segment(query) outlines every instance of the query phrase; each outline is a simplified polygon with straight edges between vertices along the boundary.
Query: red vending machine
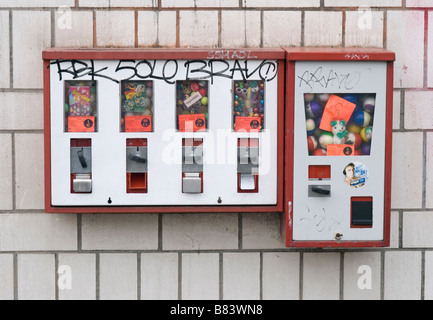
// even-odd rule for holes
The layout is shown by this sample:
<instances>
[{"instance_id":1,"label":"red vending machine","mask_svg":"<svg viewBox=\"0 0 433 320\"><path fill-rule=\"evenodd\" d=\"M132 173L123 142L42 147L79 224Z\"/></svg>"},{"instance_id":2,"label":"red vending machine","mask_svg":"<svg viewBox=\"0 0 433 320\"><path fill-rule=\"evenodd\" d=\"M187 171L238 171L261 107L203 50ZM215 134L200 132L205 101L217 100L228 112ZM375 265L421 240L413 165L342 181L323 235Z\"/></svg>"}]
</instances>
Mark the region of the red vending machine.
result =
<instances>
[{"instance_id":1,"label":"red vending machine","mask_svg":"<svg viewBox=\"0 0 433 320\"><path fill-rule=\"evenodd\" d=\"M390 245L390 204L391 188L393 67L394 53L380 49L291 48L286 50L286 88L285 205L281 226L284 240L287 247L380 247Z\"/></svg>"},{"instance_id":2,"label":"red vending machine","mask_svg":"<svg viewBox=\"0 0 433 320\"><path fill-rule=\"evenodd\" d=\"M192 49L73 49L51 48L43 51L44 69L45 133L45 208L47 212L72 213L123 212L279 212L283 210L283 181L284 161L284 107L285 51L281 49L238 49L234 50Z\"/></svg>"}]
</instances>

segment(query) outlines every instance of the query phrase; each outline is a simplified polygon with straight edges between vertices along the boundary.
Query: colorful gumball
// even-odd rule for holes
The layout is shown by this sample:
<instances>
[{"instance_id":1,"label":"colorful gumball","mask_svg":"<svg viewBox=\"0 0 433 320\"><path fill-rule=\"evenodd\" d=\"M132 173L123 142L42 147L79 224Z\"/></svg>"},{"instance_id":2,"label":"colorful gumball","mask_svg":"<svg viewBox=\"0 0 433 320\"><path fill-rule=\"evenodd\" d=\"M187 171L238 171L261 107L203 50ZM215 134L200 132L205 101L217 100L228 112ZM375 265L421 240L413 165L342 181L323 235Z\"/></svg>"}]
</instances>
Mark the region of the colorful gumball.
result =
<instances>
[{"instance_id":1,"label":"colorful gumball","mask_svg":"<svg viewBox=\"0 0 433 320\"><path fill-rule=\"evenodd\" d=\"M342 98L343 99L352 103L357 104L357 99L355 95L346 95L342 96Z\"/></svg>"},{"instance_id":2,"label":"colorful gumball","mask_svg":"<svg viewBox=\"0 0 433 320\"><path fill-rule=\"evenodd\" d=\"M369 113L364 111L360 111L354 115L353 122L357 125L361 127L367 127L370 123L371 117Z\"/></svg>"},{"instance_id":3,"label":"colorful gumball","mask_svg":"<svg viewBox=\"0 0 433 320\"><path fill-rule=\"evenodd\" d=\"M367 97L363 102L363 106L364 110L370 113L374 112L375 104L375 98L373 97Z\"/></svg>"},{"instance_id":4,"label":"colorful gumball","mask_svg":"<svg viewBox=\"0 0 433 320\"><path fill-rule=\"evenodd\" d=\"M307 107L311 113L314 117L320 117L318 116L322 115L322 106L316 101L311 101L308 105Z\"/></svg>"},{"instance_id":5,"label":"colorful gumball","mask_svg":"<svg viewBox=\"0 0 433 320\"><path fill-rule=\"evenodd\" d=\"M312 154L314 156L326 156L326 152L325 150L321 148L318 148L314 150Z\"/></svg>"},{"instance_id":6,"label":"colorful gumball","mask_svg":"<svg viewBox=\"0 0 433 320\"><path fill-rule=\"evenodd\" d=\"M199 90L200 88L199 84L195 82L193 83L191 83L191 90L195 92Z\"/></svg>"},{"instance_id":7,"label":"colorful gumball","mask_svg":"<svg viewBox=\"0 0 433 320\"><path fill-rule=\"evenodd\" d=\"M372 146L368 143L364 143L361 148L361 151L362 155L370 155L371 147Z\"/></svg>"},{"instance_id":8,"label":"colorful gumball","mask_svg":"<svg viewBox=\"0 0 433 320\"><path fill-rule=\"evenodd\" d=\"M306 93L305 95L304 93L304 98L305 102L310 102L314 100L315 96L315 94L310 93Z\"/></svg>"},{"instance_id":9,"label":"colorful gumball","mask_svg":"<svg viewBox=\"0 0 433 320\"><path fill-rule=\"evenodd\" d=\"M315 121L312 119L308 119L306 122L307 135L313 135L316 128Z\"/></svg>"},{"instance_id":10,"label":"colorful gumball","mask_svg":"<svg viewBox=\"0 0 433 320\"><path fill-rule=\"evenodd\" d=\"M330 95L328 94L319 94L318 97L319 101L323 103L326 103L329 99Z\"/></svg>"},{"instance_id":11,"label":"colorful gumball","mask_svg":"<svg viewBox=\"0 0 433 320\"><path fill-rule=\"evenodd\" d=\"M347 127L347 129L348 131L354 133L360 133L360 132L362 128L359 126L353 123L351 124Z\"/></svg>"},{"instance_id":12,"label":"colorful gumball","mask_svg":"<svg viewBox=\"0 0 433 320\"><path fill-rule=\"evenodd\" d=\"M319 143L322 148L326 149L328 144L333 144L334 142L334 136L331 132L327 132L325 131L319 138Z\"/></svg>"},{"instance_id":13,"label":"colorful gumball","mask_svg":"<svg viewBox=\"0 0 433 320\"><path fill-rule=\"evenodd\" d=\"M355 149L354 154L354 156L358 156L362 155L362 154L361 150L357 149Z\"/></svg>"},{"instance_id":14,"label":"colorful gumball","mask_svg":"<svg viewBox=\"0 0 433 320\"><path fill-rule=\"evenodd\" d=\"M360 130L360 135L363 141L366 142L370 142L372 137L372 127L370 126L371 127L362 128L361 132Z\"/></svg>"},{"instance_id":15,"label":"colorful gumball","mask_svg":"<svg viewBox=\"0 0 433 320\"><path fill-rule=\"evenodd\" d=\"M206 96L207 92L207 90L203 88L199 89L199 92L202 97ZM237 101L239 99L238 97Z\"/></svg>"},{"instance_id":16,"label":"colorful gumball","mask_svg":"<svg viewBox=\"0 0 433 320\"><path fill-rule=\"evenodd\" d=\"M308 151L311 152L315 150L317 148L318 144L316 138L313 136L309 136L307 137L308 147Z\"/></svg>"},{"instance_id":17,"label":"colorful gumball","mask_svg":"<svg viewBox=\"0 0 433 320\"><path fill-rule=\"evenodd\" d=\"M362 139L359 133L355 133L349 132L348 136L348 140L353 143L355 148L358 149L362 142Z\"/></svg>"}]
</instances>

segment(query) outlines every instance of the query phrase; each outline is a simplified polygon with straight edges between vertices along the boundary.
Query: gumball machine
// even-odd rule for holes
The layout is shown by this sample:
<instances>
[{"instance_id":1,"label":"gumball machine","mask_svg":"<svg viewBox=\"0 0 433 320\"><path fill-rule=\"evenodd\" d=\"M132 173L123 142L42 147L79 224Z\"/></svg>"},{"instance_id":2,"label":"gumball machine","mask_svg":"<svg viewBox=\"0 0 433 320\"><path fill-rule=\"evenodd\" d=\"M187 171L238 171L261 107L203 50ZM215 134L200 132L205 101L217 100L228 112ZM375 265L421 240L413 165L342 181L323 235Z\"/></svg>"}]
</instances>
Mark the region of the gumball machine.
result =
<instances>
[{"instance_id":1,"label":"gumball machine","mask_svg":"<svg viewBox=\"0 0 433 320\"><path fill-rule=\"evenodd\" d=\"M287 246L302 247L380 247L389 245L391 157L393 67L394 53L379 49L355 49L291 48L286 50L287 85L286 132L293 132L293 137L288 135L286 146L285 212L282 217L282 233Z\"/></svg>"}]
</instances>

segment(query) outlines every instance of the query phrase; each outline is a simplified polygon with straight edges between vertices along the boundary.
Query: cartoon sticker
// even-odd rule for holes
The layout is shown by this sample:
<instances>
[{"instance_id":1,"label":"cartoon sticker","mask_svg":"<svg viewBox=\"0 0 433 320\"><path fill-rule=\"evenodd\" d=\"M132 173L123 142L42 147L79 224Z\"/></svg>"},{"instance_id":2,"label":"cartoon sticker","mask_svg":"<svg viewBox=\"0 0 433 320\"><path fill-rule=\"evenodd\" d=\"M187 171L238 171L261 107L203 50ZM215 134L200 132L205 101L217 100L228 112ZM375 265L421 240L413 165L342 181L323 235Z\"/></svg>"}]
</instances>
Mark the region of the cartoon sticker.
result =
<instances>
[{"instance_id":1,"label":"cartoon sticker","mask_svg":"<svg viewBox=\"0 0 433 320\"><path fill-rule=\"evenodd\" d=\"M358 162L352 162L348 164L344 168L343 172L344 178L344 182L349 186L354 188L358 188L364 186L368 178L368 170L366 166L362 163Z\"/></svg>"}]
</instances>

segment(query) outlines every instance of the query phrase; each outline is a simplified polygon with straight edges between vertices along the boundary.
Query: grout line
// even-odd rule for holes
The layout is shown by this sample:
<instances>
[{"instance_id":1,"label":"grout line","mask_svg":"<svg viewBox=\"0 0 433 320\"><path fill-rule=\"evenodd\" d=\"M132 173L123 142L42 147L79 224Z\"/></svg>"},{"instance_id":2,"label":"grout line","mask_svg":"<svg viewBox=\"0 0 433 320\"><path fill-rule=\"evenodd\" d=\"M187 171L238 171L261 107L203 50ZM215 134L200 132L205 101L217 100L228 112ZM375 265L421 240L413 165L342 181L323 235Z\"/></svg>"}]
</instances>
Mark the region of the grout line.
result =
<instances>
[{"instance_id":1,"label":"grout line","mask_svg":"<svg viewBox=\"0 0 433 320\"><path fill-rule=\"evenodd\" d=\"M139 43L138 36L138 10L135 10L134 13L134 47L137 48L138 46L138 41Z\"/></svg>"},{"instance_id":2,"label":"grout line","mask_svg":"<svg viewBox=\"0 0 433 320\"><path fill-rule=\"evenodd\" d=\"M422 209L425 210L426 208L426 201L427 195L426 191L427 169L426 161L427 157L427 132L423 130L423 139L422 144L423 142L422 149L423 147L422 156L422 205Z\"/></svg>"},{"instance_id":3,"label":"grout line","mask_svg":"<svg viewBox=\"0 0 433 320\"><path fill-rule=\"evenodd\" d=\"M17 209L16 202L17 198L16 191L16 156L15 137L16 133L12 131L11 136L11 152L12 172L12 211L16 211Z\"/></svg>"},{"instance_id":4,"label":"grout line","mask_svg":"<svg viewBox=\"0 0 433 320\"><path fill-rule=\"evenodd\" d=\"M59 258L58 253L55 253L54 256L54 277L55 295L55 300L59 300L59 284L58 286L59 277L58 273L59 267Z\"/></svg>"},{"instance_id":5,"label":"grout line","mask_svg":"<svg viewBox=\"0 0 433 320\"><path fill-rule=\"evenodd\" d=\"M340 300L344 300L344 259L345 257L344 252L343 250L340 254L340 285L340 296L339 294Z\"/></svg>"},{"instance_id":6,"label":"grout line","mask_svg":"<svg viewBox=\"0 0 433 320\"><path fill-rule=\"evenodd\" d=\"M264 299L263 296L263 251L260 251L259 256L260 261L259 262L259 300L263 300Z\"/></svg>"},{"instance_id":7,"label":"grout line","mask_svg":"<svg viewBox=\"0 0 433 320\"><path fill-rule=\"evenodd\" d=\"M384 300L385 292L384 293L385 289L385 251L382 251L381 254L381 260L380 283L380 300Z\"/></svg>"},{"instance_id":8,"label":"grout line","mask_svg":"<svg viewBox=\"0 0 433 320\"><path fill-rule=\"evenodd\" d=\"M178 300L182 300L182 254L180 251L178 254Z\"/></svg>"},{"instance_id":9,"label":"grout line","mask_svg":"<svg viewBox=\"0 0 433 320\"><path fill-rule=\"evenodd\" d=\"M426 89L428 88L428 43L429 31L428 33L429 27L429 11L425 10L424 15L424 62L423 66L424 70L423 77L423 88Z\"/></svg>"},{"instance_id":10,"label":"grout line","mask_svg":"<svg viewBox=\"0 0 433 320\"><path fill-rule=\"evenodd\" d=\"M139 253L137 253L137 300L142 300L141 295L141 281L142 283L141 267L142 263L141 258L141 254Z\"/></svg>"},{"instance_id":11,"label":"grout line","mask_svg":"<svg viewBox=\"0 0 433 320\"><path fill-rule=\"evenodd\" d=\"M420 296L420 300L425 300L425 250L422 250L421 253L421 280L420 291L421 289Z\"/></svg>"},{"instance_id":12,"label":"grout line","mask_svg":"<svg viewBox=\"0 0 433 320\"><path fill-rule=\"evenodd\" d=\"M96 252L95 257L96 261L95 266L96 277L95 275L96 280L95 291L96 289L95 296L96 300L100 300L100 254Z\"/></svg>"},{"instance_id":13,"label":"grout line","mask_svg":"<svg viewBox=\"0 0 433 320\"><path fill-rule=\"evenodd\" d=\"M243 217L242 213L238 213L238 249L241 250L242 250L243 246L243 239L242 235L243 225L243 221L242 217Z\"/></svg>"},{"instance_id":14,"label":"grout line","mask_svg":"<svg viewBox=\"0 0 433 320\"><path fill-rule=\"evenodd\" d=\"M219 254L219 300L223 300L223 290L224 286L223 281L223 252L220 251Z\"/></svg>"},{"instance_id":15,"label":"grout line","mask_svg":"<svg viewBox=\"0 0 433 320\"><path fill-rule=\"evenodd\" d=\"M13 90L14 86L13 79L13 66L14 68L13 59L13 13L11 9L9 12L9 65L9 77L10 75L9 84L10 90Z\"/></svg>"},{"instance_id":16,"label":"grout line","mask_svg":"<svg viewBox=\"0 0 433 320\"><path fill-rule=\"evenodd\" d=\"M18 255L19 254L15 253L13 255L13 290L14 300L18 300Z\"/></svg>"},{"instance_id":17,"label":"grout line","mask_svg":"<svg viewBox=\"0 0 433 320\"><path fill-rule=\"evenodd\" d=\"M342 10L342 32L341 47L344 48L346 47L346 10Z\"/></svg>"}]
</instances>

